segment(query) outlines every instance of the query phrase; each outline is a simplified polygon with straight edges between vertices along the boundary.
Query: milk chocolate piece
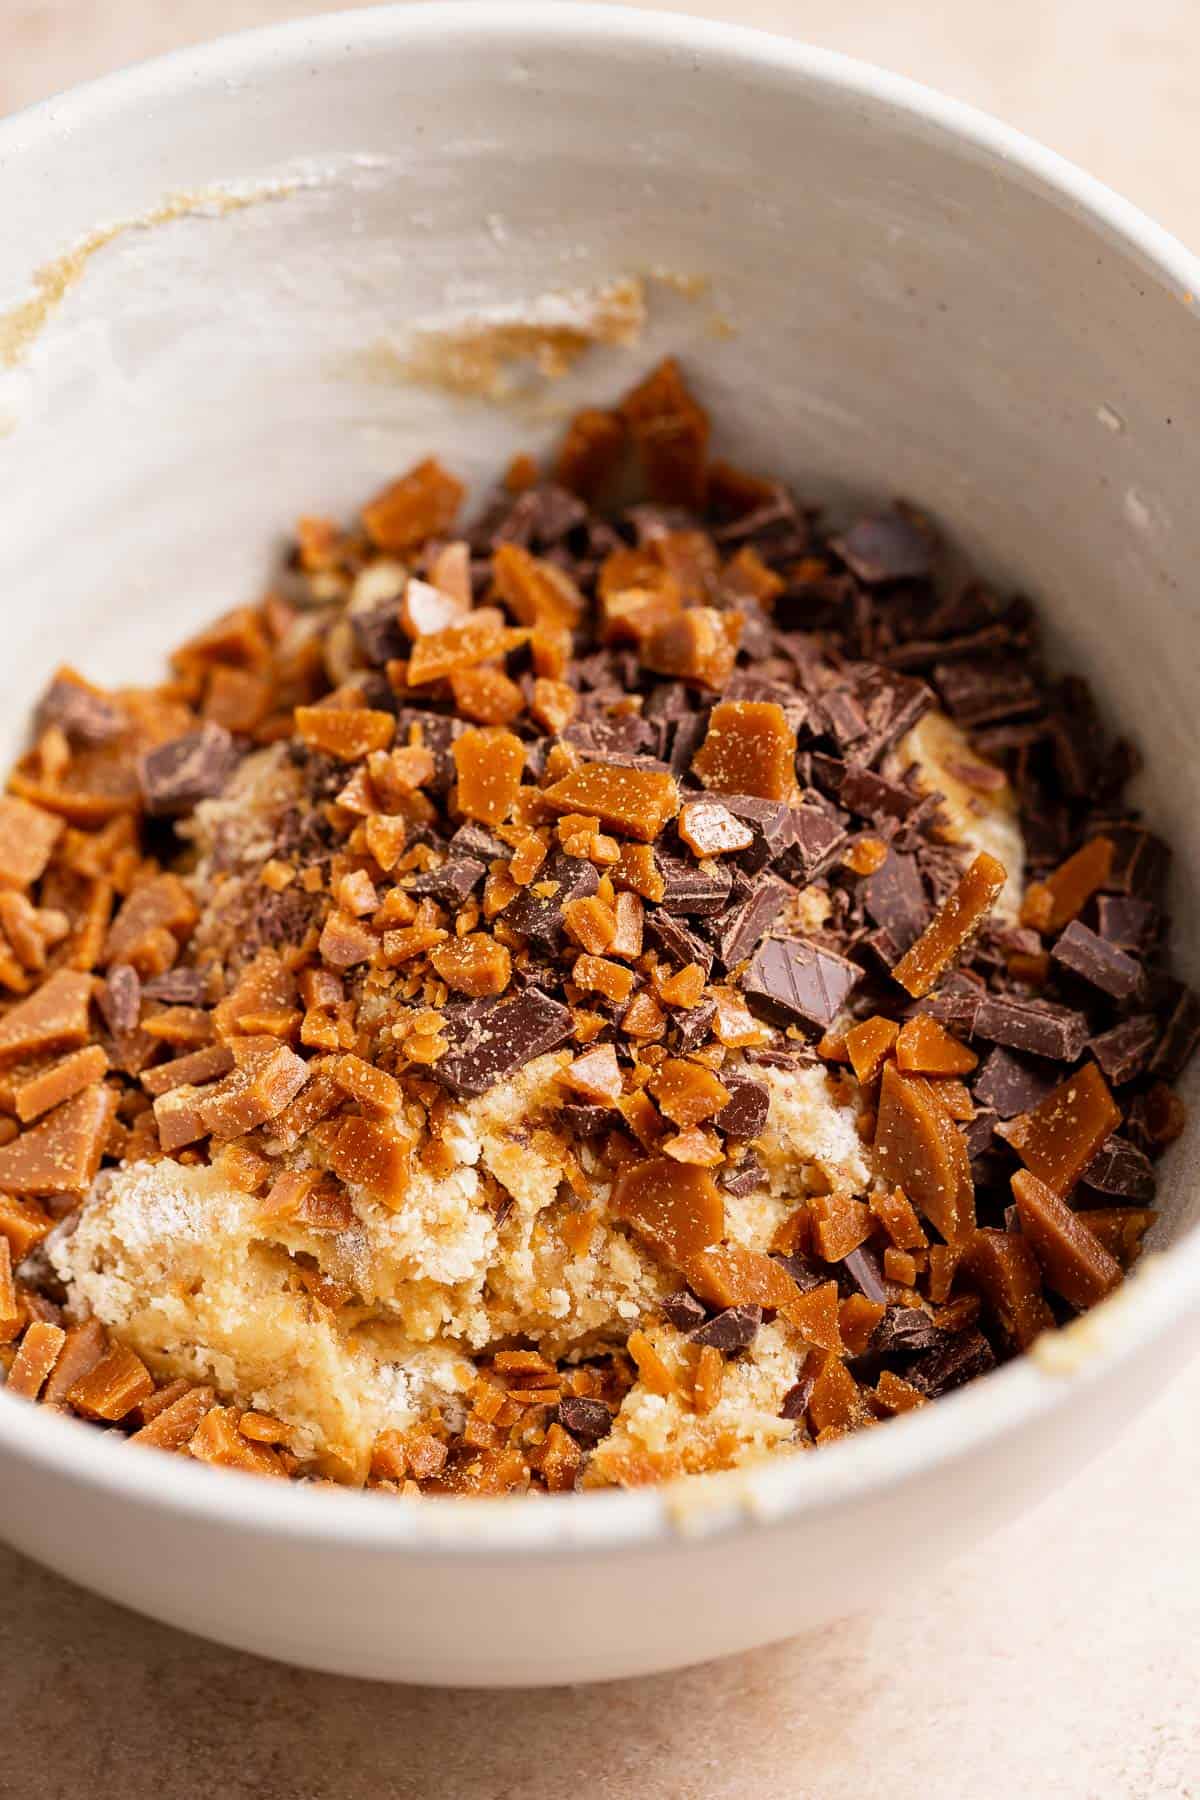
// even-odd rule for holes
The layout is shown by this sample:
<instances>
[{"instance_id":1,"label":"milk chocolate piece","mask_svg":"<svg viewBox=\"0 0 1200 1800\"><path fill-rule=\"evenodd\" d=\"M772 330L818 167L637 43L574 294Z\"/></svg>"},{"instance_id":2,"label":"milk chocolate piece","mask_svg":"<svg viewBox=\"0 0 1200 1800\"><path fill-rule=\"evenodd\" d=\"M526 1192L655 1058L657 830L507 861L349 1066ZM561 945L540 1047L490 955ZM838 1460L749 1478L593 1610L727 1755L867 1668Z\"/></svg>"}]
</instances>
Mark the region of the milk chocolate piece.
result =
<instances>
[{"instance_id":1,"label":"milk chocolate piece","mask_svg":"<svg viewBox=\"0 0 1200 1800\"><path fill-rule=\"evenodd\" d=\"M823 1030L830 1026L863 976L861 969L836 953L803 940L768 937L759 944L740 982L745 993L766 1015L802 1023Z\"/></svg>"},{"instance_id":2,"label":"milk chocolate piece","mask_svg":"<svg viewBox=\"0 0 1200 1800\"><path fill-rule=\"evenodd\" d=\"M431 1075L458 1096L479 1096L532 1060L563 1044L572 1032L572 1016L569 1008L537 988L528 988L511 999L461 1008L446 1008L445 1015L452 1046L432 1067Z\"/></svg>"},{"instance_id":3,"label":"milk chocolate piece","mask_svg":"<svg viewBox=\"0 0 1200 1800\"><path fill-rule=\"evenodd\" d=\"M189 811L200 801L214 797L222 792L240 761L240 755L229 732L212 722L205 722L201 727L146 753L138 763L138 776L146 809L152 817L173 817Z\"/></svg>"},{"instance_id":4,"label":"milk chocolate piece","mask_svg":"<svg viewBox=\"0 0 1200 1800\"><path fill-rule=\"evenodd\" d=\"M1122 1021L1108 1031L1092 1038L1088 1047L1111 1086L1120 1086L1134 1079L1145 1071L1159 1042L1160 1031L1157 1019L1152 1014L1138 1014Z\"/></svg>"},{"instance_id":5,"label":"milk chocolate piece","mask_svg":"<svg viewBox=\"0 0 1200 1800\"><path fill-rule=\"evenodd\" d=\"M698 1346L715 1348L725 1355L733 1355L746 1348L752 1343L762 1323L763 1308L755 1304L740 1304L724 1309L689 1333L689 1340Z\"/></svg>"},{"instance_id":6,"label":"milk chocolate piece","mask_svg":"<svg viewBox=\"0 0 1200 1800\"><path fill-rule=\"evenodd\" d=\"M1067 926L1051 949L1051 957L1085 982L1117 1000L1128 1000L1141 991L1144 977L1141 964L1134 958L1092 931L1077 919ZM1197 1030L1200 1035L1200 1013L1198 1013Z\"/></svg>"}]
</instances>

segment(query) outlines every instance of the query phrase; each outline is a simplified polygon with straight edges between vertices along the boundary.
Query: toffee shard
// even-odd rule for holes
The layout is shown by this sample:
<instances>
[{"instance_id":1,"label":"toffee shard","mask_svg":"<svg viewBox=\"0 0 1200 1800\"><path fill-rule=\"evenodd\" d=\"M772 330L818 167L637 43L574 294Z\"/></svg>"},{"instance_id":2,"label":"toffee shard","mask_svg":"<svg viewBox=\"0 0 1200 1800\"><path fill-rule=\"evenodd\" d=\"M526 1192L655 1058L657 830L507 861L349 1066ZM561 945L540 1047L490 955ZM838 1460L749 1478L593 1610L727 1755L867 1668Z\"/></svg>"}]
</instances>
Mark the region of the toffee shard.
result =
<instances>
[{"instance_id":1,"label":"toffee shard","mask_svg":"<svg viewBox=\"0 0 1200 1800\"><path fill-rule=\"evenodd\" d=\"M741 986L749 999L770 1015L824 1031L830 1026L863 976L860 968L838 954L804 940L768 937L759 944L743 977Z\"/></svg>"}]
</instances>

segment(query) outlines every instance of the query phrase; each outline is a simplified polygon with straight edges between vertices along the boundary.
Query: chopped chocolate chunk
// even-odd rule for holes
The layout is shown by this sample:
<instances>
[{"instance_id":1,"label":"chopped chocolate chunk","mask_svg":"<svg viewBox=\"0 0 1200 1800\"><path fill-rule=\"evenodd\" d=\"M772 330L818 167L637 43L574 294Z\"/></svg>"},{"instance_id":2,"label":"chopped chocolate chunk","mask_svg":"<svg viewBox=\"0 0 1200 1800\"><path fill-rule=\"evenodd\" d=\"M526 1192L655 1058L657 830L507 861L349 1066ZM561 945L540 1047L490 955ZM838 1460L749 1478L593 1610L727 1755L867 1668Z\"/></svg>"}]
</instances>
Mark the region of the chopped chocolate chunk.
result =
<instances>
[{"instance_id":1,"label":"chopped chocolate chunk","mask_svg":"<svg viewBox=\"0 0 1200 1800\"><path fill-rule=\"evenodd\" d=\"M465 722L451 716L413 707L401 707L396 715L396 743L407 746L414 738L432 753L434 761L434 775L426 791L447 795L457 778L452 751L453 745L466 729Z\"/></svg>"},{"instance_id":2,"label":"chopped chocolate chunk","mask_svg":"<svg viewBox=\"0 0 1200 1800\"><path fill-rule=\"evenodd\" d=\"M748 1347L753 1341L762 1322L763 1308L756 1304L738 1304L724 1309L689 1333L689 1340L696 1345L714 1348L726 1355L732 1355Z\"/></svg>"},{"instance_id":3,"label":"chopped chocolate chunk","mask_svg":"<svg viewBox=\"0 0 1200 1800\"><path fill-rule=\"evenodd\" d=\"M766 1172L759 1158L752 1152L748 1152L737 1164L726 1164L721 1176L721 1185L724 1191L739 1197L755 1192L767 1185Z\"/></svg>"},{"instance_id":4,"label":"chopped chocolate chunk","mask_svg":"<svg viewBox=\"0 0 1200 1800\"><path fill-rule=\"evenodd\" d=\"M1182 987L1177 990L1174 1003L1164 1025L1162 1038L1149 1064L1150 1073L1159 1080L1169 1083L1174 1082L1190 1060L1200 1039L1200 1001L1190 988Z\"/></svg>"},{"instance_id":5,"label":"chopped chocolate chunk","mask_svg":"<svg viewBox=\"0 0 1200 1800\"><path fill-rule=\"evenodd\" d=\"M681 1055L686 1055L701 1048L709 1039L716 1010L715 1001L710 997L704 997L696 1006L684 1009L676 1014L673 1022L675 1046ZM677 958L683 966L698 959L690 956L681 958ZM671 921L676 930L681 929L676 921ZM699 939L691 940L699 946Z\"/></svg>"},{"instance_id":6,"label":"chopped chocolate chunk","mask_svg":"<svg viewBox=\"0 0 1200 1800\"><path fill-rule=\"evenodd\" d=\"M473 821L469 821L458 827L450 839L449 848L451 853L482 862L486 865L496 860L507 859L510 854L509 848L482 825Z\"/></svg>"},{"instance_id":7,"label":"chopped chocolate chunk","mask_svg":"<svg viewBox=\"0 0 1200 1800\"><path fill-rule=\"evenodd\" d=\"M558 1047L570 1037L573 1027L571 1009L536 988L529 987L511 999L497 1002L481 1012L472 1007L446 1008L444 1015L451 1037L451 1048L431 1067L434 1077L458 1096L476 1096L486 1092L498 1082L514 1074L528 1062Z\"/></svg>"},{"instance_id":8,"label":"chopped chocolate chunk","mask_svg":"<svg viewBox=\"0 0 1200 1800\"><path fill-rule=\"evenodd\" d=\"M990 657L938 663L933 670L934 680L950 713L962 724L972 726L994 723L1040 710L1043 703L1032 676L1022 660Z\"/></svg>"},{"instance_id":9,"label":"chopped chocolate chunk","mask_svg":"<svg viewBox=\"0 0 1200 1800\"><path fill-rule=\"evenodd\" d=\"M853 812L860 814L875 822L908 819L925 804L924 797L914 789L884 778L874 771L855 764L845 765L837 789L842 804Z\"/></svg>"},{"instance_id":10,"label":"chopped chocolate chunk","mask_svg":"<svg viewBox=\"0 0 1200 1800\"><path fill-rule=\"evenodd\" d=\"M876 1303L886 1302L887 1289L878 1263L873 1253L861 1245L843 1258L840 1267L844 1269L857 1290L869 1300Z\"/></svg>"},{"instance_id":11,"label":"chopped chocolate chunk","mask_svg":"<svg viewBox=\"0 0 1200 1800\"><path fill-rule=\"evenodd\" d=\"M400 624L400 594L390 598L378 600L367 609L349 609L348 616L360 649L367 662L374 668L383 668L388 661L406 656L408 643Z\"/></svg>"},{"instance_id":12,"label":"chopped chocolate chunk","mask_svg":"<svg viewBox=\"0 0 1200 1800\"><path fill-rule=\"evenodd\" d=\"M1109 1030L1092 1038L1088 1046L1111 1086L1121 1086L1142 1074L1149 1064L1160 1036L1158 1021L1151 1014L1139 1014L1124 1020Z\"/></svg>"},{"instance_id":13,"label":"chopped chocolate chunk","mask_svg":"<svg viewBox=\"0 0 1200 1800\"><path fill-rule=\"evenodd\" d=\"M1157 936L1160 923L1158 909L1149 902L1132 896L1103 894L1096 897L1097 930L1102 937L1134 955L1141 954L1152 946Z\"/></svg>"},{"instance_id":14,"label":"chopped chocolate chunk","mask_svg":"<svg viewBox=\"0 0 1200 1800\"><path fill-rule=\"evenodd\" d=\"M768 930L775 924L794 896L794 891L789 884L764 874L749 895L712 919L707 928L716 945L718 958L725 969L730 970L752 953Z\"/></svg>"},{"instance_id":15,"label":"chopped chocolate chunk","mask_svg":"<svg viewBox=\"0 0 1200 1800\"><path fill-rule=\"evenodd\" d=\"M855 964L831 951L805 941L769 937L760 943L742 979L743 990L767 1015L803 1023L822 1031L832 1024L863 974Z\"/></svg>"},{"instance_id":16,"label":"chopped chocolate chunk","mask_svg":"<svg viewBox=\"0 0 1200 1800\"><path fill-rule=\"evenodd\" d=\"M611 1410L603 1402L584 1397L564 1396L558 1403L556 1414L558 1423L581 1443L589 1445L600 1442L612 1430L613 1416Z\"/></svg>"},{"instance_id":17,"label":"chopped chocolate chunk","mask_svg":"<svg viewBox=\"0 0 1200 1800\"><path fill-rule=\"evenodd\" d=\"M138 775L147 812L156 817L179 816L200 802L221 793L240 761L240 755L229 732L219 725L207 721L199 728L146 753L138 763Z\"/></svg>"},{"instance_id":18,"label":"chopped chocolate chunk","mask_svg":"<svg viewBox=\"0 0 1200 1800\"><path fill-rule=\"evenodd\" d=\"M611 1128L614 1123L620 1124L619 1115L610 1107L598 1104L574 1103L565 1103L557 1109L564 1123L577 1138L590 1138L598 1136Z\"/></svg>"},{"instance_id":19,"label":"chopped chocolate chunk","mask_svg":"<svg viewBox=\"0 0 1200 1800\"><path fill-rule=\"evenodd\" d=\"M909 1366L905 1377L922 1392L931 1397L946 1393L995 1368L996 1358L991 1346L981 1332L973 1328L968 1328L927 1353Z\"/></svg>"},{"instance_id":20,"label":"chopped chocolate chunk","mask_svg":"<svg viewBox=\"0 0 1200 1800\"><path fill-rule=\"evenodd\" d=\"M691 931L678 919L662 908L655 908L646 912L644 919L645 934L663 953L683 967L693 963L699 964L707 976L714 961L712 947L707 941Z\"/></svg>"},{"instance_id":21,"label":"chopped chocolate chunk","mask_svg":"<svg viewBox=\"0 0 1200 1800\"><path fill-rule=\"evenodd\" d=\"M53 679L43 695L35 713L34 728L38 737L53 727L61 730L71 744L82 747L98 747L110 742L126 729L127 721L119 706L105 695L65 670Z\"/></svg>"},{"instance_id":22,"label":"chopped chocolate chunk","mask_svg":"<svg viewBox=\"0 0 1200 1800\"><path fill-rule=\"evenodd\" d=\"M688 1289L682 1288L667 1296L662 1302L663 1312L670 1323L682 1332L689 1332L704 1324L707 1316L704 1306Z\"/></svg>"},{"instance_id":23,"label":"chopped chocolate chunk","mask_svg":"<svg viewBox=\"0 0 1200 1800\"><path fill-rule=\"evenodd\" d=\"M901 1305L889 1305L875 1329L870 1342L871 1353L882 1356L915 1356L945 1348L950 1335L937 1326L929 1314L920 1308Z\"/></svg>"},{"instance_id":24,"label":"chopped chocolate chunk","mask_svg":"<svg viewBox=\"0 0 1200 1800\"><path fill-rule=\"evenodd\" d=\"M986 1057L972 1085L972 1097L993 1110L1000 1119L1005 1120L1032 1109L1048 1094L1059 1078L1052 1065L1042 1064L997 1045Z\"/></svg>"},{"instance_id":25,"label":"chopped chocolate chunk","mask_svg":"<svg viewBox=\"0 0 1200 1800\"><path fill-rule=\"evenodd\" d=\"M799 1421L804 1420L817 1377L813 1374L804 1376L787 1391L783 1398L779 1416L787 1421Z\"/></svg>"},{"instance_id":26,"label":"chopped chocolate chunk","mask_svg":"<svg viewBox=\"0 0 1200 1800\"><path fill-rule=\"evenodd\" d=\"M963 1135L970 1161L974 1166L994 1149L994 1129L1000 1116L993 1107L976 1107L973 1118L963 1125ZM976 1182L980 1180L979 1172L975 1171Z\"/></svg>"},{"instance_id":27,"label":"chopped chocolate chunk","mask_svg":"<svg viewBox=\"0 0 1200 1800\"><path fill-rule=\"evenodd\" d=\"M487 872L485 865L471 857L451 855L441 864L422 871L404 883L408 891L418 896L429 895L457 909L484 879Z\"/></svg>"},{"instance_id":28,"label":"chopped chocolate chunk","mask_svg":"<svg viewBox=\"0 0 1200 1800\"><path fill-rule=\"evenodd\" d=\"M1170 855L1169 847L1157 836L1136 823L1125 823L1105 826L1104 833L1114 846L1111 865L1104 887L1115 893L1157 902L1165 882Z\"/></svg>"},{"instance_id":29,"label":"chopped chocolate chunk","mask_svg":"<svg viewBox=\"0 0 1200 1800\"><path fill-rule=\"evenodd\" d=\"M970 1029L975 1036L1060 1063L1074 1063L1083 1052L1088 1037L1087 1020L1083 1014L1060 1005L1042 1000L1021 1000L988 994L981 998L975 1009Z\"/></svg>"},{"instance_id":30,"label":"chopped chocolate chunk","mask_svg":"<svg viewBox=\"0 0 1200 1800\"><path fill-rule=\"evenodd\" d=\"M1143 972L1141 964L1117 946L1092 931L1077 919L1067 926L1051 949L1051 957L1081 979L1117 1000L1128 1000L1139 992L1143 984ZM1200 1035L1200 1012L1197 1013L1197 1031Z\"/></svg>"},{"instance_id":31,"label":"chopped chocolate chunk","mask_svg":"<svg viewBox=\"0 0 1200 1800\"><path fill-rule=\"evenodd\" d=\"M550 953L558 949L564 934L564 906L570 901L596 894L600 878L591 862L556 852L542 866L534 883L520 891L503 912L505 923L535 946ZM542 892L551 884L557 884L551 893Z\"/></svg>"},{"instance_id":32,"label":"chopped chocolate chunk","mask_svg":"<svg viewBox=\"0 0 1200 1800\"><path fill-rule=\"evenodd\" d=\"M666 854L658 856L659 866L665 882L665 890L661 905L666 912L698 916L719 913L728 901L732 885L732 874L729 868L720 863L692 864Z\"/></svg>"},{"instance_id":33,"label":"chopped chocolate chunk","mask_svg":"<svg viewBox=\"0 0 1200 1800\"><path fill-rule=\"evenodd\" d=\"M722 794L722 804L752 832L754 841L748 848L738 853L736 859L738 867L749 873L755 873L780 856L792 841L792 808L785 803L741 794Z\"/></svg>"},{"instance_id":34,"label":"chopped chocolate chunk","mask_svg":"<svg viewBox=\"0 0 1200 1800\"><path fill-rule=\"evenodd\" d=\"M757 1137L765 1126L769 1109L769 1096L765 1087L749 1078L722 1069L721 1080L731 1097L712 1120L716 1128L731 1138L750 1139Z\"/></svg>"},{"instance_id":35,"label":"chopped chocolate chunk","mask_svg":"<svg viewBox=\"0 0 1200 1800\"><path fill-rule=\"evenodd\" d=\"M865 738L869 728L867 718L850 688L846 687L828 689L821 694L820 705L828 729L843 754Z\"/></svg>"},{"instance_id":36,"label":"chopped chocolate chunk","mask_svg":"<svg viewBox=\"0 0 1200 1800\"><path fill-rule=\"evenodd\" d=\"M108 1026L115 1037L134 1032L139 1022L143 988L137 971L128 963L115 963L109 966L105 982L97 992L97 1002Z\"/></svg>"},{"instance_id":37,"label":"chopped chocolate chunk","mask_svg":"<svg viewBox=\"0 0 1200 1800\"><path fill-rule=\"evenodd\" d=\"M934 702L932 690L924 682L875 665L859 664L856 671L856 698L867 719L868 729L866 737L854 743L850 760L863 765L873 765L914 726Z\"/></svg>"},{"instance_id":38,"label":"chopped chocolate chunk","mask_svg":"<svg viewBox=\"0 0 1200 1800\"><path fill-rule=\"evenodd\" d=\"M890 850L886 859L876 872L861 882L861 891L865 910L874 923L886 931L900 954L906 952L929 924L930 911L915 857Z\"/></svg>"},{"instance_id":39,"label":"chopped chocolate chunk","mask_svg":"<svg viewBox=\"0 0 1200 1800\"><path fill-rule=\"evenodd\" d=\"M870 586L897 580L924 579L931 573L933 545L930 535L901 511L861 519L840 536L831 539L830 544L859 580Z\"/></svg>"},{"instance_id":40,"label":"chopped chocolate chunk","mask_svg":"<svg viewBox=\"0 0 1200 1800\"><path fill-rule=\"evenodd\" d=\"M1080 1179L1085 1186L1105 1195L1137 1202L1153 1201L1157 1184L1154 1166L1144 1152L1119 1134L1112 1134L1084 1169Z\"/></svg>"},{"instance_id":41,"label":"chopped chocolate chunk","mask_svg":"<svg viewBox=\"0 0 1200 1800\"><path fill-rule=\"evenodd\" d=\"M806 885L816 880L832 866L848 839L848 833L842 824L822 807L806 804L790 808L786 822L787 840L781 847L776 859L776 867L779 875Z\"/></svg>"},{"instance_id":42,"label":"chopped chocolate chunk","mask_svg":"<svg viewBox=\"0 0 1200 1800\"><path fill-rule=\"evenodd\" d=\"M204 970L185 967L179 967L152 977L143 984L142 991L144 998L172 1005L197 1006L205 1004L209 995L209 979ZM109 980L114 972L110 967Z\"/></svg>"}]
</instances>

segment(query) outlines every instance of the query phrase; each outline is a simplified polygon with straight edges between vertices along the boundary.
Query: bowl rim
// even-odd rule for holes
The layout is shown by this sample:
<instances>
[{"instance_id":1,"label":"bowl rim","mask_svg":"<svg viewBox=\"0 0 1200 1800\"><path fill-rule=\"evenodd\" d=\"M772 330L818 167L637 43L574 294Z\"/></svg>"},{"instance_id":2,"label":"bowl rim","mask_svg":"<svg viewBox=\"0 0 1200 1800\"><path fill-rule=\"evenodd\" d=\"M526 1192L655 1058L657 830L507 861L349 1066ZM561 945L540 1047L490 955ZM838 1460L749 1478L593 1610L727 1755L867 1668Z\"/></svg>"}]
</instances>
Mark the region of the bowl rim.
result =
<instances>
[{"instance_id":1,"label":"bowl rim","mask_svg":"<svg viewBox=\"0 0 1200 1800\"><path fill-rule=\"evenodd\" d=\"M820 1455L780 1458L725 1474L684 1478L652 1488L541 1498L464 1498L412 1505L392 1497L236 1476L165 1455L140 1458L76 1421L48 1414L0 1391L0 1452L44 1474L70 1477L103 1498L303 1543L392 1554L505 1556L634 1551L731 1531L771 1528L934 1474L1080 1400L1083 1391L1178 1326L1187 1311L1200 1308L1200 1230L1166 1252L1146 1259L1130 1283L1098 1309L1054 1336L1052 1352L1033 1353L934 1405L824 1448ZM895 113L959 153L972 152L1081 218L1103 238L1138 256L1148 271L1188 306L1200 291L1200 259L1142 211L1058 154L970 105L854 58L755 28L674 13L550 0L436 0L323 15L244 31L131 66L31 106L0 123L0 168L6 170L67 134L77 138L150 100L180 102L257 73L455 36L465 50L569 47L583 53L622 46L702 57L748 79L807 83Z\"/></svg>"}]
</instances>

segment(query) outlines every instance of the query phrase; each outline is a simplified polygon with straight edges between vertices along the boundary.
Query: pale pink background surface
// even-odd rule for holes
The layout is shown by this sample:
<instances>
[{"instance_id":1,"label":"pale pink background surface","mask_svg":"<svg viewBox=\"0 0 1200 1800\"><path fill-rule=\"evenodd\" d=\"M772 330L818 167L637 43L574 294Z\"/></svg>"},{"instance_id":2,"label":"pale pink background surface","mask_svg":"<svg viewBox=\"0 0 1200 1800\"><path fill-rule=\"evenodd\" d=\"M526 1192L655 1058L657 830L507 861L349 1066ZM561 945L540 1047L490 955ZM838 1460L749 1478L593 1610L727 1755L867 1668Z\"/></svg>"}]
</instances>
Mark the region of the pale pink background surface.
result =
<instances>
[{"instance_id":1,"label":"pale pink background surface","mask_svg":"<svg viewBox=\"0 0 1200 1800\"><path fill-rule=\"evenodd\" d=\"M673 1677L593 1689L494 1695L389 1689L295 1672L209 1647L82 1594L0 1547L0 1794L58 1800L626 1800L1010 1800L1195 1800L1200 1794L1200 1580L1196 1496L1200 1489L1200 1365L1194 1365L1108 1456L1039 1509L910 1598L806 1639ZM1195 245L1200 244L1195 97L1200 88L1200 14L1192 0L959 0L744 0L737 6L694 2L687 10L735 16L879 62L988 108L1088 167ZM0 114L132 60L231 30L320 9L296 0L0 0Z\"/></svg>"}]
</instances>

